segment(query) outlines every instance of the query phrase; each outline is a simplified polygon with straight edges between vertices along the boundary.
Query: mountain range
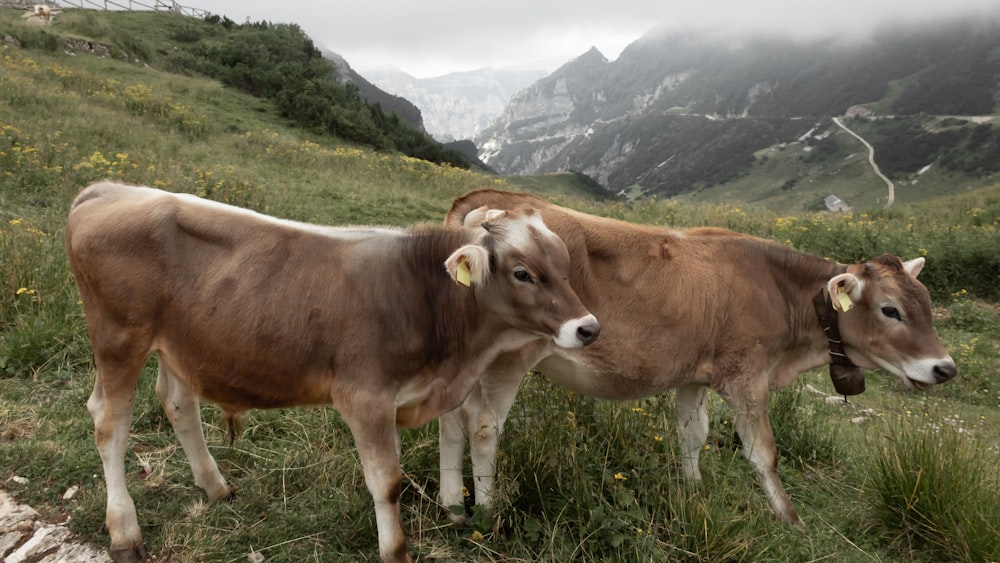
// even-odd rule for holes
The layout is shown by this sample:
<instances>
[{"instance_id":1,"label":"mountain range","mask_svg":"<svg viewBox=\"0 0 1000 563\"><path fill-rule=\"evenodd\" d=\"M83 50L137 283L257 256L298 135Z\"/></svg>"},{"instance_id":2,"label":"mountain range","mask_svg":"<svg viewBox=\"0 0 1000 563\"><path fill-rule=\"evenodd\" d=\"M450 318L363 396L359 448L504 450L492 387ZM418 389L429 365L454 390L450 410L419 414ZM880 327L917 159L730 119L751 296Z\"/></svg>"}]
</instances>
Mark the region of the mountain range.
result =
<instances>
[{"instance_id":1,"label":"mountain range","mask_svg":"<svg viewBox=\"0 0 1000 563\"><path fill-rule=\"evenodd\" d=\"M941 22L936 26L886 29L864 40L796 40L791 38L655 29L627 47L614 62L593 48L514 96L492 125L474 138L483 161L502 174L532 174L571 170L589 175L612 192L668 196L695 193L739 180L768 158L764 151L794 145L802 165L832 157L843 159L854 156L860 147L830 120L851 110L857 125L879 141L877 149L891 160L885 170L892 177L905 180L930 164L958 173L987 176L1000 171L1000 135L995 118L964 119L968 116L995 116L1000 98L1000 19ZM791 192L805 173L803 166L785 171L785 177L771 180ZM927 116L960 116L944 124Z\"/></svg>"}]
</instances>

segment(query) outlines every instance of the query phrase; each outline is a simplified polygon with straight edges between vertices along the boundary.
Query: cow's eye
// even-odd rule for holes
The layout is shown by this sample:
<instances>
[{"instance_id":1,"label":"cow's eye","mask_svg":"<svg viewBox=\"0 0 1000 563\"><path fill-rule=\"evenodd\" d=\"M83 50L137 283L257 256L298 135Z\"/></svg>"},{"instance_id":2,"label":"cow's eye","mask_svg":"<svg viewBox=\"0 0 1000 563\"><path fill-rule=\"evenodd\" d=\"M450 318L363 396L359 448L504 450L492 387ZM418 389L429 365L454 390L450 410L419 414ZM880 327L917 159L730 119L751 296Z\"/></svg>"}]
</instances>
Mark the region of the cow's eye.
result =
<instances>
[{"instance_id":1,"label":"cow's eye","mask_svg":"<svg viewBox=\"0 0 1000 563\"><path fill-rule=\"evenodd\" d=\"M514 270L514 277L519 281L526 283L533 283L532 277L526 270L520 269Z\"/></svg>"},{"instance_id":2,"label":"cow's eye","mask_svg":"<svg viewBox=\"0 0 1000 563\"><path fill-rule=\"evenodd\" d=\"M901 321L901 316L897 308L892 306L883 306L881 309L882 314L889 318Z\"/></svg>"}]
</instances>

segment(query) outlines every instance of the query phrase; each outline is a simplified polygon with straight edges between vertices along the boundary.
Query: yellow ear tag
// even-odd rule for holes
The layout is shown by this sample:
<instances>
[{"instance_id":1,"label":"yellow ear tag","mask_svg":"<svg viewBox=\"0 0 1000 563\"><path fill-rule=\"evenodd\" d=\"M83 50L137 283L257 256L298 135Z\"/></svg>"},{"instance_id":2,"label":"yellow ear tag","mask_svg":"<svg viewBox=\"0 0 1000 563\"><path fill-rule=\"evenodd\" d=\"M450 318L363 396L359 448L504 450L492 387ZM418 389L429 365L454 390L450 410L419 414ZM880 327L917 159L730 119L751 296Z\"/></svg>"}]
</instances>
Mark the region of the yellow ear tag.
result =
<instances>
[{"instance_id":1,"label":"yellow ear tag","mask_svg":"<svg viewBox=\"0 0 1000 563\"><path fill-rule=\"evenodd\" d=\"M459 262L456 274L456 281L460 284L468 287L471 286L471 273L465 257L462 257Z\"/></svg>"},{"instance_id":2,"label":"yellow ear tag","mask_svg":"<svg viewBox=\"0 0 1000 563\"><path fill-rule=\"evenodd\" d=\"M841 310L845 312L849 310L853 307L853 303L850 297L845 291L843 287L838 286L838 291L837 291L839 303Z\"/></svg>"}]
</instances>

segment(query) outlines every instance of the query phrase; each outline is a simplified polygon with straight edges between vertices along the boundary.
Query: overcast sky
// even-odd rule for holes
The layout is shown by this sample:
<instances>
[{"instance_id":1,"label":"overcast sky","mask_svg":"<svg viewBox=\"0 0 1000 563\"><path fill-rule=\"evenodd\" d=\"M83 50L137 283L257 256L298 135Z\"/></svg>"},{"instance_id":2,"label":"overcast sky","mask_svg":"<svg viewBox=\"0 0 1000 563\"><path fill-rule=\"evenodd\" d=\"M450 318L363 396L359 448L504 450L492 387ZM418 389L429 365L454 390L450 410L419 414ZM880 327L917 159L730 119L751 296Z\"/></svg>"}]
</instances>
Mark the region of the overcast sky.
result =
<instances>
[{"instance_id":1,"label":"overcast sky","mask_svg":"<svg viewBox=\"0 0 1000 563\"><path fill-rule=\"evenodd\" d=\"M548 71L595 46L609 59L616 59L623 48L654 26L662 25L686 28L726 27L787 31L800 35L854 33L895 21L927 21L964 14L999 13L1000 0L601 0L365 0L325 2L317 1L294 2L267 0L177 0L181 4L226 16L240 24L248 19L297 24L320 46L341 54L357 71L391 65L420 78L485 67L513 66L546 61Z\"/></svg>"}]
</instances>

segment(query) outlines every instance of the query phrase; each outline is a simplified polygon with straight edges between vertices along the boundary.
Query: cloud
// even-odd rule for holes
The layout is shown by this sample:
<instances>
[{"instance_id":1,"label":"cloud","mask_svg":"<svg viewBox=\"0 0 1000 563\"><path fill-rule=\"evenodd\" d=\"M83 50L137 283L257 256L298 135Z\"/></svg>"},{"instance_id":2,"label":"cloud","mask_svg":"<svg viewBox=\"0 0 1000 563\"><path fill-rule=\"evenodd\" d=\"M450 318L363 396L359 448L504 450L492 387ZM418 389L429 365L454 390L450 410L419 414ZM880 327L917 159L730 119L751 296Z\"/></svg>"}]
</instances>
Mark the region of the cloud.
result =
<instances>
[{"instance_id":1,"label":"cloud","mask_svg":"<svg viewBox=\"0 0 1000 563\"><path fill-rule=\"evenodd\" d=\"M320 45L341 54L357 69L391 65L421 77L455 71L547 60L553 68L595 46L613 60L625 46L653 27L670 26L679 28L720 29L779 32L799 36L862 34L888 23L930 22L963 14L997 13L1000 9L995 0L846 0L815 2L796 0L741 1L733 0L704 0L681 2L674 0L548 0L508 0L504 2L471 2L467 0L433 0L427 3L410 0L370 0L352 3L301 2L301 7L261 0L185 0L195 6L240 22L266 20L278 23L296 23Z\"/></svg>"}]
</instances>

